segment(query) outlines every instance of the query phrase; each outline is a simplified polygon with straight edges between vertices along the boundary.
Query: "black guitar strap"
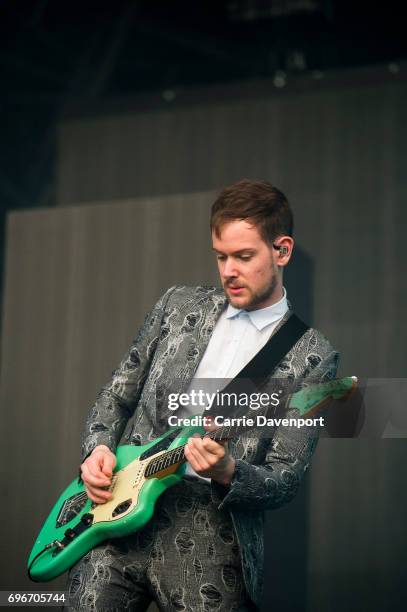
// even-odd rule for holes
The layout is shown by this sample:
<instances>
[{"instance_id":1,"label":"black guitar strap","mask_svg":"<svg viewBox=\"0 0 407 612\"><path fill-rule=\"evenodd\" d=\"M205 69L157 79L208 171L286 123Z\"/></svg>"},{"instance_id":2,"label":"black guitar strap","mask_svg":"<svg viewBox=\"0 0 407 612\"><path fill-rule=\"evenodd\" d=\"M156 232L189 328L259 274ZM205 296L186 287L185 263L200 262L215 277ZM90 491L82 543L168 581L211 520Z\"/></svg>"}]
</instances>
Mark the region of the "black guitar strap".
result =
<instances>
[{"instance_id":1,"label":"black guitar strap","mask_svg":"<svg viewBox=\"0 0 407 612\"><path fill-rule=\"evenodd\" d=\"M283 325L273 334L270 337L266 343L243 369L237 374L235 378L241 379L243 378L252 380L265 378L275 369L286 355L309 328L306 324L299 319L294 312Z\"/></svg>"},{"instance_id":2,"label":"black guitar strap","mask_svg":"<svg viewBox=\"0 0 407 612\"><path fill-rule=\"evenodd\" d=\"M265 379L271 374L297 342L310 327L303 322L293 313L281 327L276 332L272 334L266 343L257 353L229 383L222 391L222 393L229 393L236 392L243 380L249 380L255 384L260 381ZM215 401L210 410L207 414L214 414L223 409Z\"/></svg>"}]
</instances>

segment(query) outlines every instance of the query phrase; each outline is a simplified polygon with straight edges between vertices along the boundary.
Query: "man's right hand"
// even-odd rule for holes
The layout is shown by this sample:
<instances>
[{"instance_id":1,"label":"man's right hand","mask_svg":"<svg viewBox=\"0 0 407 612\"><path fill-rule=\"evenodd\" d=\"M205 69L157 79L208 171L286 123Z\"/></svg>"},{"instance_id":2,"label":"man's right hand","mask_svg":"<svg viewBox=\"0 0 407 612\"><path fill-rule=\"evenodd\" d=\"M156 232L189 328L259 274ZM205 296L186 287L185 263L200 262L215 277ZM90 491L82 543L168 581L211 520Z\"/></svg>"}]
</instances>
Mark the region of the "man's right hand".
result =
<instances>
[{"instance_id":1,"label":"man's right hand","mask_svg":"<svg viewBox=\"0 0 407 612\"><path fill-rule=\"evenodd\" d=\"M112 495L106 488L110 486L113 470L116 464L116 457L106 445L98 445L81 465L81 476L84 483L87 495L92 501L98 504L102 504L111 499Z\"/></svg>"}]
</instances>

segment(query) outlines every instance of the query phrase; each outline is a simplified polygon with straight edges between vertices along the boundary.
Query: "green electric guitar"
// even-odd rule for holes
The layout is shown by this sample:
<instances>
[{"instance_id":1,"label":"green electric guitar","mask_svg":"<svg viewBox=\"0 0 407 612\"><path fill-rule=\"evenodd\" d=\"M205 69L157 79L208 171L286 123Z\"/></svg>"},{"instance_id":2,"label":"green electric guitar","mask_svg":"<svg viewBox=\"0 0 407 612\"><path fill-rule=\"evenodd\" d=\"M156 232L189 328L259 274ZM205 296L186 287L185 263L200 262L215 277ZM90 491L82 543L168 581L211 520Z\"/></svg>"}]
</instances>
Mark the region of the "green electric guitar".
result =
<instances>
[{"instance_id":1,"label":"green electric guitar","mask_svg":"<svg viewBox=\"0 0 407 612\"><path fill-rule=\"evenodd\" d=\"M184 447L188 439L196 432L217 440L231 438L231 427L221 428L209 433L201 427L176 427L166 432L163 436L143 446L125 445L119 446L116 453L117 461L110 488L114 496L104 504L93 503L87 496L83 482L77 478L65 489L50 513L32 549L28 562L28 574L33 581L45 581L53 579L67 570L96 545L105 539L124 536L141 529L152 518L157 498L169 487L179 482L185 471ZM314 415L329 399L345 399L357 385L356 377L346 377L304 388L290 396L287 402L288 409L297 408L301 417Z\"/></svg>"}]
</instances>

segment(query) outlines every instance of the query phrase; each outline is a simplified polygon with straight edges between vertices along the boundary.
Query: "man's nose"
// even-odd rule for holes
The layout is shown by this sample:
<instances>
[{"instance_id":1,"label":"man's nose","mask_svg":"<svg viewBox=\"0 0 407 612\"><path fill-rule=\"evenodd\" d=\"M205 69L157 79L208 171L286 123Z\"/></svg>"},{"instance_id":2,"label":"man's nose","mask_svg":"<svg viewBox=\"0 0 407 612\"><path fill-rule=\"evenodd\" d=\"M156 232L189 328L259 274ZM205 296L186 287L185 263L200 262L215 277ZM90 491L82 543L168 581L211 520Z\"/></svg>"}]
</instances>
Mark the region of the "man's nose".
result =
<instances>
[{"instance_id":1,"label":"man's nose","mask_svg":"<svg viewBox=\"0 0 407 612\"><path fill-rule=\"evenodd\" d=\"M224 264L223 270L222 272L224 277L227 278L234 277L238 275L237 267L236 266L236 262L231 258L227 258Z\"/></svg>"}]
</instances>

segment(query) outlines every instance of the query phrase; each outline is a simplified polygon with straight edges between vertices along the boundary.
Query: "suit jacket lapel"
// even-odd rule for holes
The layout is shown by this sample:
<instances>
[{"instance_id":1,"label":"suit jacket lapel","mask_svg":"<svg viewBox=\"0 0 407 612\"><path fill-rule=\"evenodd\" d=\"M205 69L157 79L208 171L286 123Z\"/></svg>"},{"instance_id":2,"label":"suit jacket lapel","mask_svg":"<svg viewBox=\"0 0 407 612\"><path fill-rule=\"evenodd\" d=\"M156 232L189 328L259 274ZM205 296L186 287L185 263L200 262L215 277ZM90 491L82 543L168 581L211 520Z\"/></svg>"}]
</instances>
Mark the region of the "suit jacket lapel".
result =
<instances>
[{"instance_id":1,"label":"suit jacket lapel","mask_svg":"<svg viewBox=\"0 0 407 612\"><path fill-rule=\"evenodd\" d=\"M179 377L171 385L171 393L179 393L186 392L191 382L199 364L205 352L214 329L219 317L227 303L227 299L221 289L200 298L201 302L198 306L202 313L202 319L200 325L196 326L194 332L191 336L188 351L188 356L182 367ZM167 405L164 404L161 409L161 413L160 422L167 422L168 416L173 413L169 410Z\"/></svg>"},{"instance_id":2,"label":"suit jacket lapel","mask_svg":"<svg viewBox=\"0 0 407 612\"><path fill-rule=\"evenodd\" d=\"M227 299L222 290L219 290L205 297L202 307L202 321L201 325L196 327L195 333L191 338L189 353L189 357L187 361L182 382L183 390L187 389L206 350L216 324L227 303Z\"/></svg>"}]
</instances>

